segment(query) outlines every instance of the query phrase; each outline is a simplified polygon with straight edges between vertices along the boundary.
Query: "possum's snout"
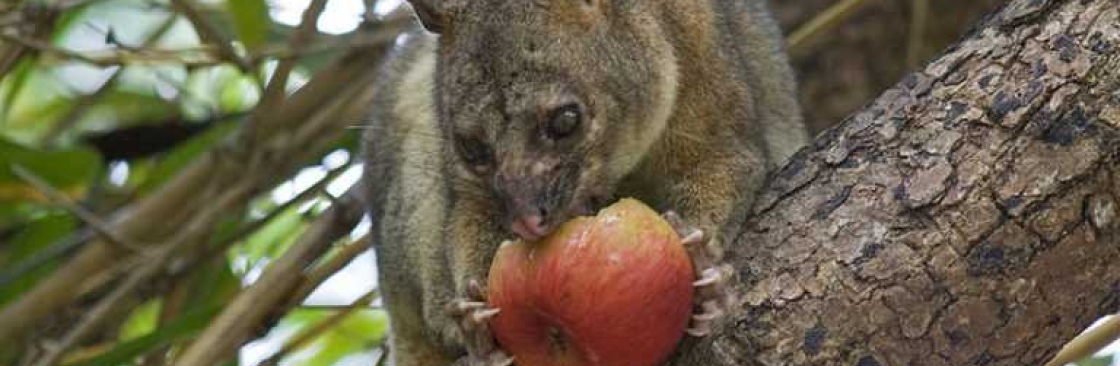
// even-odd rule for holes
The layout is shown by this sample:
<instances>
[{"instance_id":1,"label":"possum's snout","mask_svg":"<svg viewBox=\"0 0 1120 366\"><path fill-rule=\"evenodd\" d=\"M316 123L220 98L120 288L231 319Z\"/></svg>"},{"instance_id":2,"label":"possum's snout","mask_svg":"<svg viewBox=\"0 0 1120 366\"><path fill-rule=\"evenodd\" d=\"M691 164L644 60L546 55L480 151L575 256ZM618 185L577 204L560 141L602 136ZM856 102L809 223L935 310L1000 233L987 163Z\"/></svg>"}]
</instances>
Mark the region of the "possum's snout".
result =
<instances>
[{"instance_id":1,"label":"possum's snout","mask_svg":"<svg viewBox=\"0 0 1120 366\"><path fill-rule=\"evenodd\" d=\"M551 229L545 222L543 217L539 215L526 215L514 219L511 225L511 231L523 240L530 241L537 241L550 233Z\"/></svg>"},{"instance_id":2,"label":"possum's snout","mask_svg":"<svg viewBox=\"0 0 1120 366\"><path fill-rule=\"evenodd\" d=\"M586 204L573 204L577 200L579 188L575 178L578 174L578 166L567 166L536 159L528 164L509 165L503 166L495 177L494 186L497 196L504 206L507 228L514 234L526 241L536 241L548 235L565 221L576 215L583 214L583 210L574 210L573 207L584 207Z\"/></svg>"}]
</instances>

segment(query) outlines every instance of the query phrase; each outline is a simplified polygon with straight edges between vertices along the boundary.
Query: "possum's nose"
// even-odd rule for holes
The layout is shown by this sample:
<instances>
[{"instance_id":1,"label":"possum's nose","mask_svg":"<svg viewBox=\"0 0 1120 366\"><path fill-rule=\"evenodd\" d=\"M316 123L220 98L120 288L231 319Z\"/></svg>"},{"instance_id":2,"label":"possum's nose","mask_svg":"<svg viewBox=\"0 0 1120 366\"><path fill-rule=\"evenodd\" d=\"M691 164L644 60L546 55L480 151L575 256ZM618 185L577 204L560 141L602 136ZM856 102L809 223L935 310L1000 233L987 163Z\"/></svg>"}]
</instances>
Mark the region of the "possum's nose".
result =
<instances>
[{"instance_id":1,"label":"possum's nose","mask_svg":"<svg viewBox=\"0 0 1120 366\"><path fill-rule=\"evenodd\" d=\"M539 240L548 234L548 229L541 215L532 214L534 215L524 215L519 217L514 220L511 226L511 230L522 239L528 241L535 241Z\"/></svg>"}]
</instances>

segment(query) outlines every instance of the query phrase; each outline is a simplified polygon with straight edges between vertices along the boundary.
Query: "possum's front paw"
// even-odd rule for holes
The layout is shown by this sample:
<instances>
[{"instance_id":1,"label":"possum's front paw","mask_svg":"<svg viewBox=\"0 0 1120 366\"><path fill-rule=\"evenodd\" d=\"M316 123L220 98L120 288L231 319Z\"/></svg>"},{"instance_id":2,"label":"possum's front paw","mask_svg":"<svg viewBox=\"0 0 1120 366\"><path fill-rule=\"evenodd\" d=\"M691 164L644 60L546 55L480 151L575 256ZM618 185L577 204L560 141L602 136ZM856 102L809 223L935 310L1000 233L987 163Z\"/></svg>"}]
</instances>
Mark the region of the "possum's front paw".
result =
<instances>
[{"instance_id":1,"label":"possum's front paw","mask_svg":"<svg viewBox=\"0 0 1120 366\"><path fill-rule=\"evenodd\" d=\"M689 327L686 331L692 336L701 337L711 333L713 324L723 317L734 302L734 295L728 285L733 269L730 265L717 262L713 253L713 245L711 237L702 230L688 224L676 213L672 211L667 211L662 216L670 224L681 238L682 243L690 255L697 279L693 284L696 290L696 294L694 298L694 310Z\"/></svg>"},{"instance_id":2,"label":"possum's front paw","mask_svg":"<svg viewBox=\"0 0 1120 366\"><path fill-rule=\"evenodd\" d=\"M483 295L485 292L479 282L471 279L465 298L453 300L447 310L450 316L455 319L460 331L467 355L455 362L452 366L508 366L513 364L513 358L498 348L490 329L489 320L499 313L500 309L493 308L488 305Z\"/></svg>"}]
</instances>

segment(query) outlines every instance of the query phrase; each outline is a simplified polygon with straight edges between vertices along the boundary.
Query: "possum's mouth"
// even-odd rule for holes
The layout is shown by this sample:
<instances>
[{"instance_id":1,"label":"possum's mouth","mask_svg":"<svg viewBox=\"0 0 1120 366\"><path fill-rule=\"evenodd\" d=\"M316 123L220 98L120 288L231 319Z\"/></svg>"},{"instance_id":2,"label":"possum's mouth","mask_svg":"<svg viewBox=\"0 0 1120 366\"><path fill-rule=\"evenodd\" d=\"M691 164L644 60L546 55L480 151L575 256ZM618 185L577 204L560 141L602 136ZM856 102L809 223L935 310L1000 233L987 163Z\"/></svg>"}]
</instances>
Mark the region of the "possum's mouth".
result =
<instances>
[{"instance_id":1,"label":"possum's mouth","mask_svg":"<svg viewBox=\"0 0 1120 366\"><path fill-rule=\"evenodd\" d=\"M584 199L575 200L567 207L566 211L553 212L547 215L519 215L512 218L508 225L510 231L522 240L531 241L537 241L547 236L564 223L574 218L584 216L592 216L615 200L600 195L592 195Z\"/></svg>"},{"instance_id":2,"label":"possum's mouth","mask_svg":"<svg viewBox=\"0 0 1120 366\"><path fill-rule=\"evenodd\" d=\"M560 168L552 170L548 174L520 176L515 179L499 180L494 187L506 211L506 228L517 237L526 241L537 241L549 235L567 221L580 216L591 216L615 200L608 185L604 185L592 169L583 168L575 164L564 164Z\"/></svg>"},{"instance_id":3,"label":"possum's mouth","mask_svg":"<svg viewBox=\"0 0 1120 366\"><path fill-rule=\"evenodd\" d=\"M515 218L510 225L510 230L516 235L523 240L533 242L541 239L551 233L556 225L551 225L543 221L539 215L528 215Z\"/></svg>"},{"instance_id":4,"label":"possum's mouth","mask_svg":"<svg viewBox=\"0 0 1120 366\"><path fill-rule=\"evenodd\" d=\"M588 216L597 215L598 212L609 205L618 200L616 198L597 195L590 195L586 202L579 216Z\"/></svg>"}]
</instances>

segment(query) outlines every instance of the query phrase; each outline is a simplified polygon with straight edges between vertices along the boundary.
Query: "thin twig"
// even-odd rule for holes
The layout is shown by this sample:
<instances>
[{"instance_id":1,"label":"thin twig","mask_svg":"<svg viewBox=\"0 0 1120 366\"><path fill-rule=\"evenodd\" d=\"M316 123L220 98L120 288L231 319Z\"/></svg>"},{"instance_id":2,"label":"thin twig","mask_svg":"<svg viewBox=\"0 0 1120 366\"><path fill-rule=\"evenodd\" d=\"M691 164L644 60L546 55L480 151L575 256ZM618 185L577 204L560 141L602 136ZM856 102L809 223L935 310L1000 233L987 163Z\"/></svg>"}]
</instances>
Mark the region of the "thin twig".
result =
<instances>
[{"instance_id":1,"label":"thin twig","mask_svg":"<svg viewBox=\"0 0 1120 366\"><path fill-rule=\"evenodd\" d=\"M255 75L253 64L248 60L242 57L233 46L232 42L221 34L215 26L209 22L191 2L191 0L170 0L174 9L186 17L204 43L212 45L216 47L219 57L235 64L244 73L248 75Z\"/></svg>"},{"instance_id":2,"label":"thin twig","mask_svg":"<svg viewBox=\"0 0 1120 366\"><path fill-rule=\"evenodd\" d=\"M389 356L389 351L387 342L382 342L382 344L378 347L380 351L378 358L375 364L377 366L384 366L388 364Z\"/></svg>"},{"instance_id":3,"label":"thin twig","mask_svg":"<svg viewBox=\"0 0 1120 366\"><path fill-rule=\"evenodd\" d=\"M100 100L114 90L122 74L122 69L116 68L112 73L108 79L93 93L82 95L71 103L65 115L59 118L55 123L51 124L49 130L44 134L40 140L42 144L47 145L54 141L64 132L69 130Z\"/></svg>"},{"instance_id":4,"label":"thin twig","mask_svg":"<svg viewBox=\"0 0 1120 366\"><path fill-rule=\"evenodd\" d=\"M77 325L70 330L58 345L50 349L34 364L38 366L55 366L66 352L85 340L104 324L117 314L123 313L131 307L125 304L139 288L157 276L173 252L173 246L166 246L154 257L137 270L133 271L131 276L118 286L108 295L103 298L91 309L87 311Z\"/></svg>"},{"instance_id":5,"label":"thin twig","mask_svg":"<svg viewBox=\"0 0 1120 366\"><path fill-rule=\"evenodd\" d=\"M8 32L0 31L0 39L37 51L45 55L60 59L79 62L99 67L154 64L172 64L189 67L201 67L225 64L227 60L211 55L216 49L211 46L204 46L175 49L134 48L130 50L112 49L93 51L76 51L56 46L47 42L28 38ZM392 41L406 22L399 19L392 19L387 22L379 23L383 29L373 33L331 38L307 46L297 50L286 44L276 44L263 46L245 58L251 63L255 63L270 59L290 60L358 47L376 46Z\"/></svg>"},{"instance_id":6,"label":"thin twig","mask_svg":"<svg viewBox=\"0 0 1120 366\"><path fill-rule=\"evenodd\" d=\"M267 213L265 216L250 223L242 227L232 236L215 246L207 249L205 256L213 256L226 251L232 246L249 235L257 231L284 212L298 204L305 202L324 191L326 186L348 169L351 167L348 163L327 172L326 176L321 179L311 186L299 193L290 200L286 201Z\"/></svg>"},{"instance_id":7,"label":"thin twig","mask_svg":"<svg viewBox=\"0 0 1120 366\"><path fill-rule=\"evenodd\" d=\"M190 297L190 293L193 285L198 283L197 278L183 277L176 277L169 290L159 296L160 303L158 316L156 320L157 324L157 329L163 328L183 313L184 307ZM159 366L167 364L168 350L172 345L164 344L147 352L141 357L138 366ZM212 260L224 265L225 258L213 258ZM207 265L201 262L191 267L204 267Z\"/></svg>"},{"instance_id":8,"label":"thin twig","mask_svg":"<svg viewBox=\"0 0 1120 366\"><path fill-rule=\"evenodd\" d=\"M298 302L307 296L329 278L341 270L358 256L370 249L373 243L368 234L366 234L344 246L333 256L324 262L316 266L306 274L299 288L293 296L294 301Z\"/></svg>"},{"instance_id":9,"label":"thin twig","mask_svg":"<svg viewBox=\"0 0 1120 366\"><path fill-rule=\"evenodd\" d=\"M258 126L264 121L268 119L272 107L283 103L286 98L286 90L289 77L296 64L296 59L290 58L279 61L271 78L265 88L259 103L253 114L249 119L246 131L251 141L256 139ZM306 47L317 28L317 23L321 13L325 10L326 0L312 0L308 7L302 14L301 23L290 39L290 49L297 52Z\"/></svg>"},{"instance_id":10,"label":"thin twig","mask_svg":"<svg viewBox=\"0 0 1120 366\"><path fill-rule=\"evenodd\" d=\"M41 6L22 6L13 4L11 9L4 9L0 14L0 23L3 23L2 27L7 29L0 30L0 33L26 34L33 37L45 36L51 31L54 21L61 12L56 10L48 9ZM8 45L0 44L0 80L12 71L29 52L29 48L18 44Z\"/></svg>"},{"instance_id":11,"label":"thin twig","mask_svg":"<svg viewBox=\"0 0 1120 366\"><path fill-rule=\"evenodd\" d=\"M377 46L357 48L341 56L310 80L286 103L277 107L276 120L269 121L275 128L297 130L292 134L284 134L285 140L257 146L249 146L243 138L234 138L207 153L206 157L195 159L174 178L161 186L158 191L117 211L114 215L114 229L130 237L145 238L162 238L172 229L165 224L196 215L211 204L211 199L201 191L214 184L227 190L243 187L257 193L283 179L304 162L336 142L343 133L346 121L358 120L368 107L369 101L376 93L368 86L375 75L369 72L369 65L381 61L387 50L386 43ZM87 283L89 277L102 273L121 259L123 253L100 240L87 245L25 293L0 308L0 348L15 344L21 335L25 334L61 308L76 301L79 294L73 291L75 284ZM238 332L205 336L214 337L239 338L215 345L214 356L225 357L230 351L224 347L243 342L251 331L235 327L226 329ZM255 156L269 154L258 167L262 174L245 174ZM372 34L390 29L379 27ZM286 148L284 144L295 145L297 149ZM278 286L287 288L296 284ZM192 352L205 352L203 348ZM212 365L204 362L197 365Z\"/></svg>"},{"instance_id":12,"label":"thin twig","mask_svg":"<svg viewBox=\"0 0 1120 366\"><path fill-rule=\"evenodd\" d=\"M168 243L158 248L153 255L140 262L139 269L129 272L129 277L122 283L113 289L111 293L98 301L64 337L57 346L49 350L35 365L40 366L51 366L56 364L65 353L90 337L107 322L115 318L115 314L122 313L130 308L127 304L141 286L148 284L162 273L169 262L180 254L182 249L204 238L224 211L237 202L247 193L245 189L228 191L203 212L196 216L183 231Z\"/></svg>"},{"instance_id":13,"label":"thin twig","mask_svg":"<svg viewBox=\"0 0 1120 366\"><path fill-rule=\"evenodd\" d=\"M28 39L18 34L12 32L0 30L0 39L32 49L40 52L46 54L60 57L74 59L86 63L98 66L107 67L112 65L102 64L99 60L90 57L82 53L73 51L67 49L55 47L49 43L33 39Z\"/></svg>"},{"instance_id":14,"label":"thin twig","mask_svg":"<svg viewBox=\"0 0 1120 366\"><path fill-rule=\"evenodd\" d=\"M373 289L354 301L350 304L293 337L281 347L278 351L261 363L262 366L271 366L276 365L285 357L295 351L303 347L308 343L321 335L325 332L340 324L350 315L359 310L364 308L379 295L378 289Z\"/></svg>"},{"instance_id":15,"label":"thin twig","mask_svg":"<svg viewBox=\"0 0 1120 366\"><path fill-rule=\"evenodd\" d=\"M61 10L71 10L78 7L89 5L99 2L104 0L62 0L53 5L54 8Z\"/></svg>"},{"instance_id":16,"label":"thin twig","mask_svg":"<svg viewBox=\"0 0 1120 366\"><path fill-rule=\"evenodd\" d=\"M76 61L99 67L109 67L133 64L150 64L171 63L189 66L209 66L224 63L224 60L213 58L205 54L209 48L203 47L175 50L141 49L126 50L122 49L110 49L99 51L85 51L81 52L55 46L49 43L35 39L30 39L6 32L0 32L1 39L33 49L49 56Z\"/></svg>"},{"instance_id":17,"label":"thin twig","mask_svg":"<svg viewBox=\"0 0 1120 366\"><path fill-rule=\"evenodd\" d=\"M0 269L0 287L7 285L13 281L26 275L32 271L38 269L54 260L68 255L94 238L93 231L88 228L82 228L59 240L45 249L35 252L31 256L8 268ZM218 120L240 117L235 114L213 119ZM114 278L118 275L113 271L107 271L109 278ZM90 278L100 278L104 276L95 274ZM108 281L90 281L96 283L104 283ZM248 233L244 233L236 238L242 238ZM328 175L335 172L331 171Z\"/></svg>"},{"instance_id":18,"label":"thin twig","mask_svg":"<svg viewBox=\"0 0 1120 366\"><path fill-rule=\"evenodd\" d=\"M123 73L121 68L114 70L111 76L93 93L84 95L75 101L64 116L60 118L57 122L52 124L51 127L41 140L43 142L47 142L54 141L64 131L68 130L91 108L102 98L113 90ZM176 18L175 14L167 17L163 22L156 30L149 34L143 42L143 47L148 47L153 45L170 30L175 23Z\"/></svg>"},{"instance_id":19,"label":"thin twig","mask_svg":"<svg viewBox=\"0 0 1120 366\"><path fill-rule=\"evenodd\" d=\"M302 310L325 311L339 311L346 308L349 305L337 305L315 304L299 304L298 309ZM371 305L373 304L367 306L367 309L376 310L383 310L384 308L379 305Z\"/></svg>"},{"instance_id":20,"label":"thin twig","mask_svg":"<svg viewBox=\"0 0 1120 366\"><path fill-rule=\"evenodd\" d=\"M1073 363L1090 356L1094 354L1120 338L1120 315L1114 315L1101 324L1091 329L1075 338L1063 347L1058 353L1046 366L1058 366Z\"/></svg>"},{"instance_id":21,"label":"thin twig","mask_svg":"<svg viewBox=\"0 0 1120 366\"><path fill-rule=\"evenodd\" d=\"M40 191L52 201L60 205L83 221L102 238L113 245L133 251L139 251L141 246L134 244L114 233L109 223L103 220L99 216L74 202L68 197L36 174L18 164L12 164L11 169L14 174Z\"/></svg>"},{"instance_id":22,"label":"thin twig","mask_svg":"<svg viewBox=\"0 0 1120 366\"><path fill-rule=\"evenodd\" d=\"M789 52L795 56L800 55L807 51L821 36L836 27L845 20L864 7L873 3L876 0L844 0L831 6L805 24L798 28L788 37L787 42Z\"/></svg>"},{"instance_id":23,"label":"thin twig","mask_svg":"<svg viewBox=\"0 0 1120 366\"><path fill-rule=\"evenodd\" d=\"M928 27L930 10L930 4L929 0L913 0L912 5L909 36L907 48L907 56L906 60L908 69L912 70L916 69L921 61L921 54L925 46L926 32Z\"/></svg>"},{"instance_id":24,"label":"thin twig","mask_svg":"<svg viewBox=\"0 0 1120 366\"><path fill-rule=\"evenodd\" d=\"M292 292L297 284L294 280L299 278L307 266L329 248L331 244L351 230L361 217L362 209L357 188L352 188L344 204L335 205L322 214L301 236L298 242L280 257L272 261L269 266L257 281L237 295L199 337L177 358L175 366L199 366L214 365L232 356L236 349L250 338L253 331L260 329L263 321L272 315L284 311Z\"/></svg>"},{"instance_id":25,"label":"thin twig","mask_svg":"<svg viewBox=\"0 0 1120 366\"><path fill-rule=\"evenodd\" d=\"M53 260L69 254L94 237L93 231L87 228L83 228L71 234L54 244L46 248L32 253L30 257L23 260L8 268L0 270L0 288L10 285L14 281L40 268L49 263Z\"/></svg>"}]
</instances>

